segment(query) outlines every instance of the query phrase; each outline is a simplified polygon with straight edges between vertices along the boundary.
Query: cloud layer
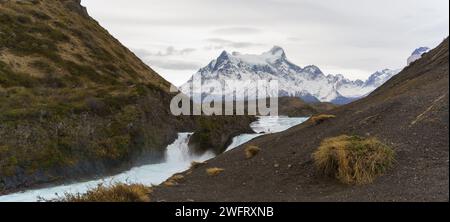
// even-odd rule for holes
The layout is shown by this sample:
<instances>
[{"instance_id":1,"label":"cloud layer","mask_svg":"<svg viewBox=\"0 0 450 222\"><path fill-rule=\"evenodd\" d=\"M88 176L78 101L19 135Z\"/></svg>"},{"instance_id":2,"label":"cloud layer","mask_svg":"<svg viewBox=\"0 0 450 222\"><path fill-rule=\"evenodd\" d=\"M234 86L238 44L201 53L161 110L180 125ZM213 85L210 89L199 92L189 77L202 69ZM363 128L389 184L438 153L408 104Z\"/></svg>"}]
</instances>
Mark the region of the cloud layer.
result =
<instances>
[{"instance_id":1,"label":"cloud layer","mask_svg":"<svg viewBox=\"0 0 450 222\"><path fill-rule=\"evenodd\" d=\"M378 69L402 67L410 53L419 46L435 47L449 34L449 0L443 0L342 0L338 1L330 0L212 0L130 0L125 3L120 0L97 0L93 1L83 0L82 4L86 5L90 14L103 25L126 46L132 48L145 61L167 79L178 85L186 80L202 66L218 56L223 49L245 53L260 53L269 49L274 45L280 45L285 49L290 60L302 66L313 64L321 67L325 73L342 73L351 78L365 78Z\"/></svg>"}]
</instances>

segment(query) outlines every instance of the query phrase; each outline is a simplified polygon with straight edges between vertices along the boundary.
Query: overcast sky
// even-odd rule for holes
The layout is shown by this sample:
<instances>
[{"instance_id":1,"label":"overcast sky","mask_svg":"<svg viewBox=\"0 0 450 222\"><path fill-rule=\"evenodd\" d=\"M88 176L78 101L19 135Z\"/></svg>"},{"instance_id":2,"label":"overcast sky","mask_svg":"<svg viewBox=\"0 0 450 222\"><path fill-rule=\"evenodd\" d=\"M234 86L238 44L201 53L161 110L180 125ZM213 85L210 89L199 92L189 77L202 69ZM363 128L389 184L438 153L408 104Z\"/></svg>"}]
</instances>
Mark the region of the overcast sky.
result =
<instances>
[{"instance_id":1,"label":"overcast sky","mask_svg":"<svg viewBox=\"0 0 450 222\"><path fill-rule=\"evenodd\" d=\"M103 0L82 0L82 4L87 6L89 13L126 46L132 50L162 76L176 85L184 83L191 75L217 57L223 50L257 54L267 51L274 45L283 46L289 60L300 66L317 65L325 74L342 74L351 79L365 79L375 71L386 68L401 68L405 66L407 58L415 48L422 46L435 47L449 34L449 0L281 0Z\"/></svg>"}]
</instances>

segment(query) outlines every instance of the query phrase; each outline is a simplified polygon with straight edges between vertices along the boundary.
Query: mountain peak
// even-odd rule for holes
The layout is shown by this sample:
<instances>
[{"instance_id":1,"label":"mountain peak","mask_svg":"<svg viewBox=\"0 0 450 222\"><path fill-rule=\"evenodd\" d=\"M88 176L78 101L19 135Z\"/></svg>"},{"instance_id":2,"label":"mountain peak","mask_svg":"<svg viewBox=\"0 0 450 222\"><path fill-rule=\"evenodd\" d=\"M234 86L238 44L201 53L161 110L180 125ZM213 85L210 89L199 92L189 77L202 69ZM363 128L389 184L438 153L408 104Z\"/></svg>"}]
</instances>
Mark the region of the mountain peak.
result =
<instances>
[{"instance_id":1,"label":"mountain peak","mask_svg":"<svg viewBox=\"0 0 450 222\"><path fill-rule=\"evenodd\" d=\"M416 49L415 49L412 54L413 55L420 55L418 54L422 55L424 53L428 52L430 49L427 47L420 47Z\"/></svg>"},{"instance_id":2,"label":"mountain peak","mask_svg":"<svg viewBox=\"0 0 450 222\"><path fill-rule=\"evenodd\" d=\"M274 45L276 46L273 46L269 52L271 52L272 54L281 53L279 52L284 53L284 49L282 47L278 46Z\"/></svg>"},{"instance_id":3,"label":"mountain peak","mask_svg":"<svg viewBox=\"0 0 450 222\"><path fill-rule=\"evenodd\" d=\"M225 49L219 56L217 59L218 63L220 63L224 61L229 60L231 55L230 55Z\"/></svg>"},{"instance_id":4,"label":"mountain peak","mask_svg":"<svg viewBox=\"0 0 450 222\"><path fill-rule=\"evenodd\" d=\"M416 49L415 49L409 58L408 57L407 64L409 65L422 57L423 54L428 52L431 49L427 47L420 47Z\"/></svg>"},{"instance_id":5,"label":"mountain peak","mask_svg":"<svg viewBox=\"0 0 450 222\"><path fill-rule=\"evenodd\" d=\"M225 50L223 51L222 52L219 56L219 58L228 57L230 54Z\"/></svg>"},{"instance_id":6,"label":"mountain peak","mask_svg":"<svg viewBox=\"0 0 450 222\"><path fill-rule=\"evenodd\" d=\"M281 57L285 58L286 56L284 49L279 46L273 46L267 53L277 57Z\"/></svg>"},{"instance_id":7,"label":"mountain peak","mask_svg":"<svg viewBox=\"0 0 450 222\"><path fill-rule=\"evenodd\" d=\"M231 54L226 51L222 52L218 59L214 60L205 68L195 74L200 76L204 84L214 84L213 82L217 80L224 81L228 80L241 81L243 85L249 80L253 81L258 80L278 80L280 89L279 96L294 96L309 100L313 97L317 100L327 102L342 104L364 96L371 92L393 76L398 73L398 71L386 69L376 72L367 81L359 80L354 81L346 78L343 74L333 75L325 75L319 67L315 65L309 65L302 68L288 61L284 49L278 46L273 46L270 50L259 54L242 54L235 51ZM181 89L191 89L188 81Z\"/></svg>"},{"instance_id":8,"label":"mountain peak","mask_svg":"<svg viewBox=\"0 0 450 222\"><path fill-rule=\"evenodd\" d=\"M320 68L314 65L310 65L306 66L303 70L310 73L318 75L316 74L323 74L323 73L320 69Z\"/></svg>"},{"instance_id":9,"label":"mountain peak","mask_svg":"<svg viewBox=\"0 0 450 222\"><path fill-rule=\"evenodd\" d=\"M244 84L249 80L253 81L258 80L278 80L280 89L279 96L293 96L305 99L309 99L313 97L320 101L341 104L353 101L354 99L364 97L400 72L400 70L382 69L374 73L366 80L353 80L346 78L343 74L327 75L316 65L309 65L302 68L290 62L287 58L284 50L279 46L273 46L270 50L259 54L242 54L235 51L231 54L226 51L222 52L218 59L212 61L206 68L195 74L200 76L206 85L211 84L216 80L225 81L227 80L240 81ZM421 53L428 51L427 47L421 47L415 51ZM189 90L189 82L182 87Z\"/></svg>"},{"instance_id":10,"label":"mountain peak","mask_svg":"<svg viewBox=\"0 0 450 222\"><path fill-rule=\"evenodd\" d=\"M385 69L377 71L368 78L365 83L366 86L372 86L373 88L377 88L383 84L394 76L398 74L401 70L400 69L394 70L388 69Z\"/></svg>"}]
</instances>

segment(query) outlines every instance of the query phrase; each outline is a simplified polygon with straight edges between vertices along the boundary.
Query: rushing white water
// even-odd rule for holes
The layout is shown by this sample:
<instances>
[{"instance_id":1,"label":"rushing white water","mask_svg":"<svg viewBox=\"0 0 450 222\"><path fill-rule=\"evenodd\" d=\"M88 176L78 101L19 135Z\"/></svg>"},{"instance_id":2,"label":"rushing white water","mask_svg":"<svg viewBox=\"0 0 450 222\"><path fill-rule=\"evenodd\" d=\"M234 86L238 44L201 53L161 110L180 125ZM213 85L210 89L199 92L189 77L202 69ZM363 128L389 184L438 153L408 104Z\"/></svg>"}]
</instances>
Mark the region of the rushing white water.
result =
<instances>
[{"instance_id":1,"label":"rushing white water","mask_svg":"<svg viewBox=\"0 0 450 222\"><path fill-rule=\"evenodd\" d=\"M301 124L309 118L297 117L299 118L281 117L268 117L262 116L264 117L258 117L258 121L255 122L250 125L252 129L257 133L253 134L243 134L235 137L230 145L227 149L228 151L237 147L255 138L268 134L281 132L286 130L292 127Z\"/></svg>"},{"instance_id":2,"label":"rushing white water","mask_svg":"<svg viewBox=\"0 0 450 222\"><path fill-rule=\"evenodd\" d=\"M99 184L113 184L118 182L130 184L135 183L150 185L163 183L168 177L174 174L185 170L189 168L192 161L197 161L202 162L214 157L213 153L207 153L202 156L191 156L188 151L188 142L192 133L179 133L177 140L172 144L167 147L166 160L164 163L156 164L151 164L133 168L128 171L122 173L114 176L101 179L78 183L33 190L13 194L4 196L0 196L0 202L30 202L37 201L39 196L45 199L53 199L66 193L70 193L74 194L79 193L84 193L90 189L94 188Z\"/></svg>"},{"instance_id":3,"label":"rushing white water","mask_svg":"<svg viewBox=\"0 0 450 222\"><path fill-rule=\"evenodd\" d=\"M30 190L23 192L16 193L8 195L0 196L0 202L32 202L37 201L39 197L46 199L53 199L66 193L76 194L77 193L84 193L90 189L94 188L99 184L112 184L120 182L129 184L136 183L148 185L160 184L170 177L174 174L188 169L193 161L201 162L213 158L215 154L207 153L201 156L194 156L189 153L188 146L188 142L192 133L179 133L177 140L172 144L167 147L166 159L164 163L156 164L151 164L133 168L130 170L117 175L96 180L71 184L63 185L40 189ZM232 143L227 150L232 149L262 135L284 131L307 120L307 118L270 117L259 117L258 121L251 124L251 128L257 133L253 134L245 134L235 137Z\"/></svg>"}]
</instances>

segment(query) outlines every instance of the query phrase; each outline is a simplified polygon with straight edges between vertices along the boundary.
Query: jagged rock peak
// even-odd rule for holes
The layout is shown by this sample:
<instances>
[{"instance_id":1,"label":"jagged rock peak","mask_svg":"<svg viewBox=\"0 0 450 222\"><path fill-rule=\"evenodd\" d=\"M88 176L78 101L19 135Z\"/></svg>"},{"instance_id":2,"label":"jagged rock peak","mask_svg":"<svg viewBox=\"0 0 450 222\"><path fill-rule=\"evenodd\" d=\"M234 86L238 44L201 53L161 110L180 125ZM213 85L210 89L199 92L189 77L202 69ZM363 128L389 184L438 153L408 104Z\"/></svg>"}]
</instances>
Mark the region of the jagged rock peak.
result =
<instances>
[{"instance_id":1,"label":"jagged rock peak","mask_svg":"<svg viewBox=\"0 0 450 222\"><path fill-rule=\"evenodd\" d=\"M270 53L273 55L277 55L285 57L286 55L284 49L279 46L273 46L269 52Z\"/></svg>"}]
</instances>

